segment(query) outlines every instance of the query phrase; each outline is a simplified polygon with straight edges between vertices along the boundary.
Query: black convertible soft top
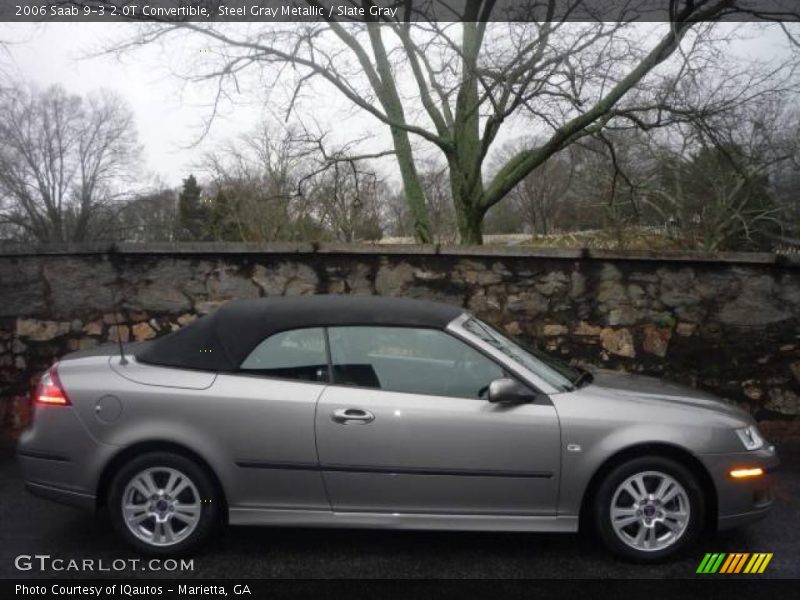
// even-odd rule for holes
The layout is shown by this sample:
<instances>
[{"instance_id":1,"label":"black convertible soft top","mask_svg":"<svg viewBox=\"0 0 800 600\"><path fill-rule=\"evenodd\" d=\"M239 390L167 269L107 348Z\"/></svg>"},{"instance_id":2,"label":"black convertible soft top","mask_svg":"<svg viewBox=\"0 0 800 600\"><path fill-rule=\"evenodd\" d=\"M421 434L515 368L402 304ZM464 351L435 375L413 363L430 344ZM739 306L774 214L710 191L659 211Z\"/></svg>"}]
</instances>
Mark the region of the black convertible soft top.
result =
<instances>
[{"instance_id":1,"label":"black convertible soft top","mask_svg":"<svg viewBox=\"0 0 800 600\"><path fill-rule=\"evenodd\" d=\"M464 312L460 307L428 301L375 296L317 295L261 298L230 301L214 312L169 335L143 344L135 353L136 359L145 363L184 368L220 371L234 371L260 342L274 333L304 327L347 325L390 325L444 329L448 323Z\"/></svg>"}]
</instances>

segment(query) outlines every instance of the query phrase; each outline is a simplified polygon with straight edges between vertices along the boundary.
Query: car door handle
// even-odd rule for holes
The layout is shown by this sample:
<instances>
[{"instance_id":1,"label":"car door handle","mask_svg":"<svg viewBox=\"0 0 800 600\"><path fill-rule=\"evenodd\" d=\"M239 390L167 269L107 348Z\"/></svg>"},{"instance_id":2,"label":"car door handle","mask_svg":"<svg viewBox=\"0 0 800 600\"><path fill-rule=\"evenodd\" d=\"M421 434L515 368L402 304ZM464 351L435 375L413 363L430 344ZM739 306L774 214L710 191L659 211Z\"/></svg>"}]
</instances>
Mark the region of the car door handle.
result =
<instances>
[{"instance_id":1,"label":"car door handle","mask_svg":"<svg viewBox=\"0 0 800 600\"><path fill-rule=\"evenodd\" d=\"M333 421L340 424L366 424L372 422L376 417L370 412L365 410L354 408L335 409L331 416Z\"/></svg>"}]
</instances>

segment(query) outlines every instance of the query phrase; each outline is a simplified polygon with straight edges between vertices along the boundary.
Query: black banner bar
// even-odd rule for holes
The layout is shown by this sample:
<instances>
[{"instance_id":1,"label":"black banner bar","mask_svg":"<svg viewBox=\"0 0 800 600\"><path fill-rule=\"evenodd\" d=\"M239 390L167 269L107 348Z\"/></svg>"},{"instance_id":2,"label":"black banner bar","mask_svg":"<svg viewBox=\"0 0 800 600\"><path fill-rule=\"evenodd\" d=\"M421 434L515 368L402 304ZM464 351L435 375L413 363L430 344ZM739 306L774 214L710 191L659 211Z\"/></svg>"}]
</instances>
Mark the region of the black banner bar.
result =
<instances>
[{"instance_id":1,"label":"black banner bar","mask_svg":"<svg viewBox=\"0 0 800 600\"><path fill-rule=\"evenodd\" d=\"M528 600L559 597L574 600L595 600L602 598L644 597L648 600L692 598L735 600L739 598L767 597L773 600L796 597L796 580L744 579L740 577L714 577L702 580L524 580L267 580L259 579L235 581L223 580L5 580L0 588L0 596L6 600L20 600L25 598L71 600L96 598L102 600L128 600L132 598L174 600L270 599L275 600L286 598L369 600L420 599L427 598L462 600L470 598L516 598Z\"/></svg>"},{"instance_id":2,"label":"black banner bar","mask_svg":"<svg viewBox=\"0 0 800 600\"><path fill-rule=\"evenodd\" d=\"M330 20L363 22L367 21L406 22L508 21L639 22L668 22L678 20L717 20L737 22L765 20L780 21L800 21L800 4L795 0L620 0L500 0L476 2L469 0L4 0L0 5L0 22L115 22L131 21L182 22L309 22Z\"/></svg>"}]
</instances>

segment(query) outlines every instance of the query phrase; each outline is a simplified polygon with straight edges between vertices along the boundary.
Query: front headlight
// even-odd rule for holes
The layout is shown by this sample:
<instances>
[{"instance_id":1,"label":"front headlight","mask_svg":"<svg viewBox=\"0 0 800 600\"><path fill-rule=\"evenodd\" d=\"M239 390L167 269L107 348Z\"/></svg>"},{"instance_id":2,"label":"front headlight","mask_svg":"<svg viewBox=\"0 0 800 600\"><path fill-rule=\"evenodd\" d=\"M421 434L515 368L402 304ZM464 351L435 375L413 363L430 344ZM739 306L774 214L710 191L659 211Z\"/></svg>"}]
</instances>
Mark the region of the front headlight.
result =
<instances>
[{"instance_id":1,"label":"front headlight","mask_svg":"<svg viewBox=\"0 0 800 600\"><path fill-rule=\"evenodd\" d=\"M737 435L747 450L756 450L762 447L765 443L756 426L752 425L744 428L735 430Z\"/></svg>"}]
</instances>

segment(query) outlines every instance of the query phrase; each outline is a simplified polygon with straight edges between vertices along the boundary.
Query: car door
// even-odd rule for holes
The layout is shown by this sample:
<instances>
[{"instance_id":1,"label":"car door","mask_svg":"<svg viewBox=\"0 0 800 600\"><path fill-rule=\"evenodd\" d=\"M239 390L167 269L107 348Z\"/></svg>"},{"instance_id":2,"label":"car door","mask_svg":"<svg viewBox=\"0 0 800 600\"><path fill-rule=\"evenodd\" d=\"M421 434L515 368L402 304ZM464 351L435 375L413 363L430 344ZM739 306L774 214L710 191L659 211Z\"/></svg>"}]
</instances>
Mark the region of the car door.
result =
<instances>
[{"instance_id":1,"label":"car door","mask_svg":"<svg viewBox=\"0 0 800 600\"><path fill-rule=\"evenodd\" d=\"M333 510L342 511L541 515L554 515L558 492L560 431L555 410L548 400L513 406L488 403L485 394L490 381L505 376L502 367L463 341L441 330L385 327L331 327L328 332L334 382L321 393L316 416L316 432L320 466Z\"/></svg>"},{"instance_id":2,"label":"car door","mask_svg":"<svg viewBox=\"0 0 800 600\"><path fill-rule=\"evenodd\" d=\"M277 333L262 341L241 364L238 373L222 373L217 378L214 389L220 407L225 407L208 424L224 442L224 449L231 463L232 481L225 485L229 500L239 508L288 508L330 510L318 465L314 427L314 418L317 402L328 380L328 365L324 329L308 328Z\"/></svg>"}]
</instances>

